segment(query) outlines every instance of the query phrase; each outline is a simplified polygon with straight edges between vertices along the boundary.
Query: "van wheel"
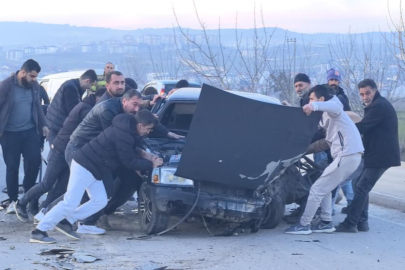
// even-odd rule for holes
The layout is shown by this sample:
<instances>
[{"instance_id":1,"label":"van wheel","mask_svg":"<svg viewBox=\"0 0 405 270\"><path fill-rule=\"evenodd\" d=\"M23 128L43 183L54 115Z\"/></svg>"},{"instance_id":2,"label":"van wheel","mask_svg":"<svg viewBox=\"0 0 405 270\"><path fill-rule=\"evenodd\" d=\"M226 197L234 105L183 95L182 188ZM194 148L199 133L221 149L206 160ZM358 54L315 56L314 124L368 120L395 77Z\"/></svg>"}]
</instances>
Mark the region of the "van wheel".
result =
<instances>
[{"instance_id":1,"label":"van wheel","mask_svg":"<svg viewBox=\"0 0 405 270\"><path fill-rule=\"evenodd\" d=\"M270 203L266 208L264 212L264 220L262 221L261 228L266 229L272 229L276 228L282 219L283 216L285 211L285 206L283 201L280 195L275 195Z\"/></svg>"},{"instance_id":2,"label":"van wheel","mask_svg":"<svg viewBox=\"0 0 405 270\"><path fill-rule=\"evenodd\" d=\"M158 212L156 207L150 198L147 186L144 182L141 186L138 198L138 206L139 222L141 230L145 232L148 235L156 234L161 232L165 230L169 225L170 215L164 213Z\"/></svg>"}]
</instances>

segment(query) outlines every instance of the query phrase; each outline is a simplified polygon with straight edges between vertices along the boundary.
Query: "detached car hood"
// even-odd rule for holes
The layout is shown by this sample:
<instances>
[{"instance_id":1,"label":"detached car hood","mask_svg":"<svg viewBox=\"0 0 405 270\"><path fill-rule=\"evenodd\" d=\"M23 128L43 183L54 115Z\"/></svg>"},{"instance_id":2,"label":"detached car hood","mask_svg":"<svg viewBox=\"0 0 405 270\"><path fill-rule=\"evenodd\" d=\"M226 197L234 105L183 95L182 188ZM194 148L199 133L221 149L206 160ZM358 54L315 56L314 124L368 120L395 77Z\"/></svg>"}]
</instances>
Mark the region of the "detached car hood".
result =
<instances>
[{"instance_id":1,"label":"detached car hood","mask_svg":"<svg viewBox=\"0 0 405 270\"><path fill-rule=\"evenodd\" d=\"M304 154L314 135L321 117L322 112L316 112L308 116L303 113L302 109L273 104L244 97L204 84L201 93L178 168L176 172L177 176L199 181L206 181L239 188L256 189L260 186L276 178L289 166L299 159Z\"/></svg>"}]
</instances>

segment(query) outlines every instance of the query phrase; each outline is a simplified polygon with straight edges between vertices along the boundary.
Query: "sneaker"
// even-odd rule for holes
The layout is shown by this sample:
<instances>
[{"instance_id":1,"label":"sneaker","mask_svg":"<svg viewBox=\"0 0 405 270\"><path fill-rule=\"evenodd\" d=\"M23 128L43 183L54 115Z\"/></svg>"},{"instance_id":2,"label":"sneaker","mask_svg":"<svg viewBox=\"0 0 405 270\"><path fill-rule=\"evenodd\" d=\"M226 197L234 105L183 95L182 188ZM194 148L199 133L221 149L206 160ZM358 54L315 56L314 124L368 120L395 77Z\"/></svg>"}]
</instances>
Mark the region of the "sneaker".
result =
<instances>
[{"instance_id":1,"label":"sneaker","mask_svg":"<svg viewBox=\"0 0 405 270\"><path fill-rule=\"evenodd\" d=\"M30 240L28 241L32 243L50 244L56 243L56 240L53 238L48 236L46 232L41 231L37 229L33 231L32 231Z\"/></svg>"},{"instance_id":2,"label":"sneaker","mask_svg":"<svg viewBox=\"0 0 405 270\"><path fill-rule=\"evenodd\" d=\"M298 224L291 226L292 227L286 229L284 232L287 234L305 235L308 235L312 233L311 228L310 230L310 225L308 225L304 226L300 224Z\"/></svg>"},{"instance_id":3,"label":"sneaker","mask_svg":"<svg viewBox=\"0 0 405 270\"><path fill-rule=\"evenodd\" d=\"M15 203L13 200L9 205L6 211L6 214L15 214Z\"/></svg>"},{"instance_id":4,"label":"sneaker","mask_svg":"<svg viewBox=\"0 0 405 270\"><path fill-rule=\"evenodd\" d=\"M45 214L44 211L45 213L45 209L41 209L34 217L34 225L36 225L44 218Z\"/></svg>"},{"instance_id":5,"label":"sneaker","mask_svg":"<svg viewBox=\"0 0 405 270\"><path fill-rule=\"evenodd\" d=\"M368 232L370 228L369 227L368 221L363 221L365 222L359 222L357 225L357 230L363 232Z\"/></svg>"},{"instance_id":6,"label":"sneaker","mask_svg":"<svg viewBox=\"0 0 405 270\"><path fill-rule=\"evenodd\" d=\"M62 224L60 221L55 227L56 230L75 240L79 240L80 238L80 236L73 230L71 225L69 224Z\"/></svg>"},{"instance_id":7,"label":"sneaker","mask_svg":"<svg viewBox=\"0 0 405 270\"><path fill-rule=\"evenodd\" d=\"M312 232L321 233L333 233L336 229L333 227L332 222L326 223L321 220L319 223L311 227Z\"/></svg>"},{"instance_id":8,"label":"sneaker","mask_svg":"<svg viewBox=\"0 0 405 270\"><path fill-rule=\"evenodd\" d=\"M39 213L39 204L37 200L36 200L29 202L28 206L28 210L31 214L35 216L35 215Z\"/></svg>"},{"instance_id":9,"label":"sneaker","mask_svg":"<svg viewBox=\"0 0 405 270\"><path fill-rule=\"evenodd\" d=\"M109 223L108 219L108 215L102 215L99 220L98 222L101 228L102 228L108 231L113 229Z\"/></svg>"},{"instance_id":10,"label":"sneaker","mask_svg":"<svg viewBox=\"0 0 405 270\"><path fill-rule=\"evenodd\" d=\"M80 224L79 222L78 228L76 232L80 234L87 234L100 235L105 234L105 230L96 226L92 225L88 225Z\"/></svg>"},{"instance_id":11,"label":"sneaker","mask_svg":"<svg viewBox=\"0 0 405 270\"><path fill-rule=\"evenodd\" d=\"M28 222L28 215L25 207L20 206L19 201L18 201L14 204L14 208L17 218L23 222Z\"/></svg>"},{"instance_id":12,"label":"sneaker","mask_svg":"<svg viewBox=\"0 0 405 270\"><path fill-rule=\"evenodd\" d=\"M344 222L341 223L337 226L335 226L336 232L344 232L353 233L357 233L358 231L356 226L352 226L348 225Z\"/></svg>"}]
</instances>

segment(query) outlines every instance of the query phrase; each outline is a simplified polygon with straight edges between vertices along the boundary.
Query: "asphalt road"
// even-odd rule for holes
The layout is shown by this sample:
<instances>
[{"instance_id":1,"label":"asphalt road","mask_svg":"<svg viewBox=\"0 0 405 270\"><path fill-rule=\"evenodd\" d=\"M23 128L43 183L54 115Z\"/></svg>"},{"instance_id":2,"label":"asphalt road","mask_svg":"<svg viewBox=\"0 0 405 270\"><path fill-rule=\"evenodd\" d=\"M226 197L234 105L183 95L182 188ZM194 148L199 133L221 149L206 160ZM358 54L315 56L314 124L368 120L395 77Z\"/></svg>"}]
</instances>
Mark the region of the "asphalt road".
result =
<instances>
[{"instance_id":1,"label":"asphalt road","mask_svg":"<svg viewBox=\"0 0 405 270\"><path fill-rule=\"evenodd\" d=\"M50 236L55 237L59 243L52 245L29 244L28 240L33 227L32 223L22 223L13 215L5 215L4 211L0 211L0 237L8 238L0 243L0 269L55 269L50 265L56 262L56 255L42 256L37 254L44 248L69 248L85 251L102 259L90 264L73 263L75 269L138 269L149 270L165 266L169 269L305 269L405 269L405 213L372 205L370 212L370 232L353 234L314 234L307 236L297 236L287 235L282 232L288 225L284 223L274 230L260 230L257 234L245 233L230 237L213 237L209 235L201 222L197 219L180 225L177 230L162 236L146 240L127 240L128 237L142 235L137 223L137 214L131 211L135 207L133 202L126 205L124 214L115 214L112 219L114 230L103 236L85 236L79 241L72 241L57 232L49 232ZM5 187L4 165L0 159L0 188ZM338 213L334 218L335 223L341 222L345 216ZM0 194L0 200L6 199L6 194ZM341 208L343 203L336 208Z\"/></svg>"}]
</instances>

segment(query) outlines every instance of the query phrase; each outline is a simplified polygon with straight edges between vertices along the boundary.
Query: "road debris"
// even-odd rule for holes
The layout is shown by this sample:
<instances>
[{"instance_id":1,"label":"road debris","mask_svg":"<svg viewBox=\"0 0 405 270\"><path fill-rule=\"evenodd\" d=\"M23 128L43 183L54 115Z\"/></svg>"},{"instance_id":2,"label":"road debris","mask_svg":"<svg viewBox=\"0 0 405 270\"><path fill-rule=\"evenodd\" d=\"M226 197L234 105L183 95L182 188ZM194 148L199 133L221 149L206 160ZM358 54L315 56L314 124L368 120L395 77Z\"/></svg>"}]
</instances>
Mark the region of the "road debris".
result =
<instances>
[{"instance_id":1,"label":"road debris","mask_svg":"<svg viewBox=\"0 0 405 270\"><path fill-rule=\"evenodd\" d=\"M101 259L91 254L86 253L82 252L77 252L72 254L73 261L75 261L79 263L92 263L98 260L102 260Z\"/></svg>"}]
</instances>

